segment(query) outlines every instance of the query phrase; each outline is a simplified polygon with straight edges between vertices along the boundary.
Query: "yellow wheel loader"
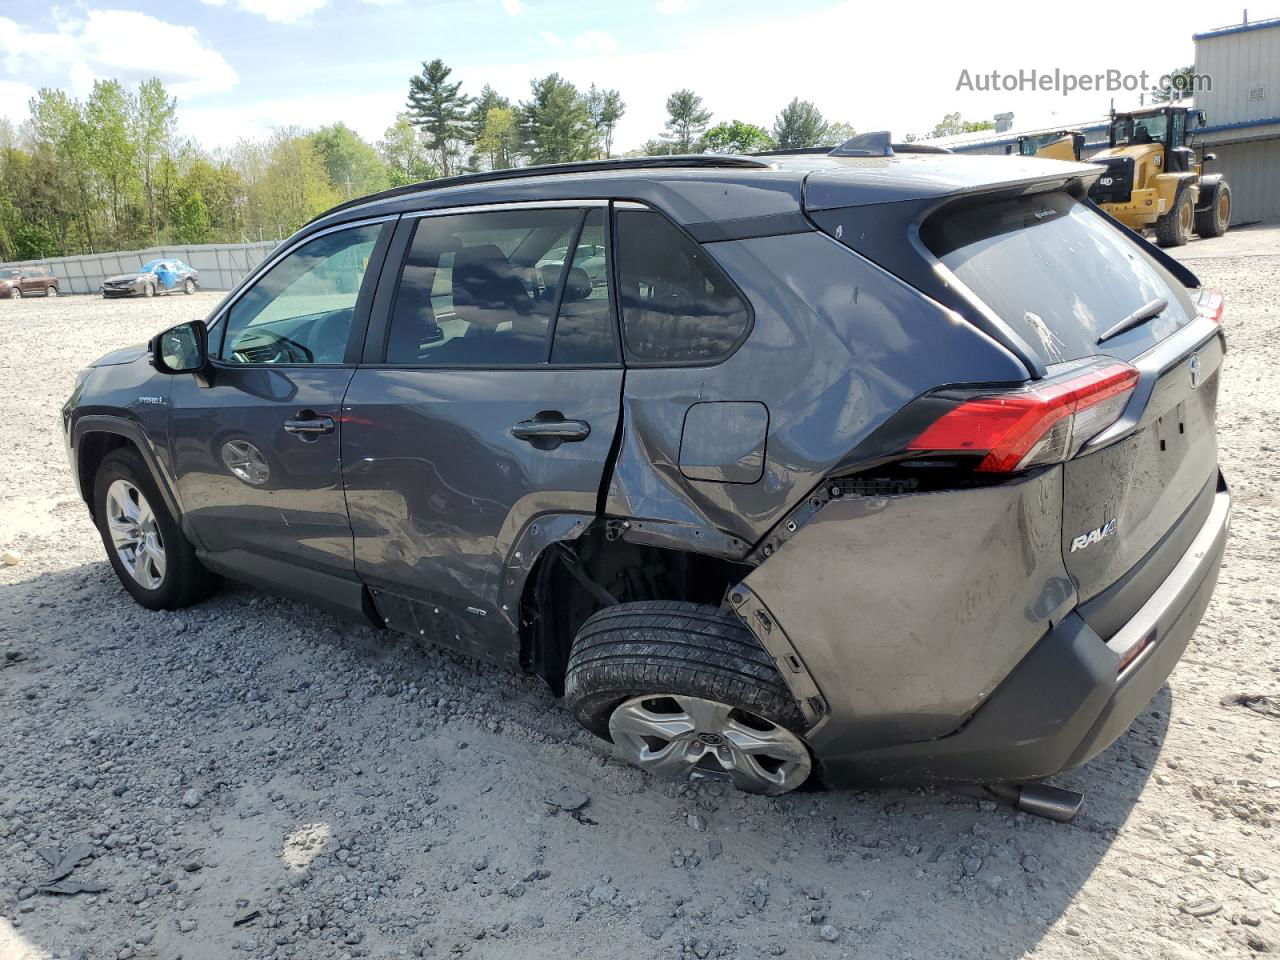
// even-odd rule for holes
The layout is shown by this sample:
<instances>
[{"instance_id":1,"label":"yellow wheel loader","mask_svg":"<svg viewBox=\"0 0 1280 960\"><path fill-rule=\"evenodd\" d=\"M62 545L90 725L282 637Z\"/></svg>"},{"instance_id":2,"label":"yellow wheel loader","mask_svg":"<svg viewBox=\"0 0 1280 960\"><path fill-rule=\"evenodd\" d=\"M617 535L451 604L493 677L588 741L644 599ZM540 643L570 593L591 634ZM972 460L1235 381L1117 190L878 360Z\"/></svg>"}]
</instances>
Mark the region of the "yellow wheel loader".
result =
<instances>
[{"instance_id":1,"label":"yellow wheel loader","mask_svg":"<svg viewBox=\"0 0 1280 960\"><path fill-rule=\"evenodd\" d=\"M1138 232L1153 227L1160 247L1185 245L1194 231L1204 238L1221 236L1229 227L1231 211L1231 188L1220 173L1204 174L1203 164L1216 158L1210 152L1198 160L1187 144L1193 125L1204 125L1204 113L1181 106L1165 106L1134 112L1112 113L1108 148L1089 158L1107 168L1091 190L1089 197L1115 218Z\"/></svg>"},{"instance_id":2,"label":"yellow wheel loader","mask_svg":"<svg viewBox=\"0 0 1280 960\"><path fill-rule=\"evenodd\" d=\"M1203 164L1216 158L1209 152L1198 161L1187 144L1193 125L1204 126L1204 113L1181 106L1163 106L1135 112L1111 113L1108 147L1088 159L1107 167L1088 195L1108 213L1138 233L1153 227L1160 247L1181 246L1188 241L1193 232L1204 238L1220 237L1229 227L1231 211L1231 190L1221 173L1204 174ZM1085 139L1080 131L1065 130L1017 137L1017 147L1020 155L1079 161Z\"/></svg>"}]
</instances>

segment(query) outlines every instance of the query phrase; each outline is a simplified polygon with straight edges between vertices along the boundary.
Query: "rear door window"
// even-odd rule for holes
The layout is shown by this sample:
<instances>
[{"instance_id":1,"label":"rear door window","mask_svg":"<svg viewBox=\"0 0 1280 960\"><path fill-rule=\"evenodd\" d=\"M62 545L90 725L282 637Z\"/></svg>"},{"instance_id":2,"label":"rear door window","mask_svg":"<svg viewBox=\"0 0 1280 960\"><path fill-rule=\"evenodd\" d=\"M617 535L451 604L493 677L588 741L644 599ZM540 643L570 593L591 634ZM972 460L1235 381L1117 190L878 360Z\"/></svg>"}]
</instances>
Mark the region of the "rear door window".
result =
<instances>
[{"instance_id":1,"label":"rear door window","mask_svg":"<svg viewBox=\"0 0 1280 960\"><path fill-rule=\"evenodd\" d=\"M968 205L942 211L924 224L921 235L927 247L980 299L1049 364L1105 353L1127 360L1165 338L1195 316L1195 308L1185 287L1136 243L1106 221L1097 212L1062 192ZM1159 317L1099 345L1097 339L1120 320L1157 298L1168 300L1168 306Z\"/></svg>"},{"instance_id":2,"label":"rear door window","mask_svg":"<svg viewBox=\"0 0 1280 960\"><path fill-rule=\"evenodd\" d=\"M751 325L752 313L746 301L704 248L656 212L647 210L617 209L616 223L619 288L625 341L629 360L656 363L711 363L727 357L745 337Z\"/></svg>"}]
</instances>

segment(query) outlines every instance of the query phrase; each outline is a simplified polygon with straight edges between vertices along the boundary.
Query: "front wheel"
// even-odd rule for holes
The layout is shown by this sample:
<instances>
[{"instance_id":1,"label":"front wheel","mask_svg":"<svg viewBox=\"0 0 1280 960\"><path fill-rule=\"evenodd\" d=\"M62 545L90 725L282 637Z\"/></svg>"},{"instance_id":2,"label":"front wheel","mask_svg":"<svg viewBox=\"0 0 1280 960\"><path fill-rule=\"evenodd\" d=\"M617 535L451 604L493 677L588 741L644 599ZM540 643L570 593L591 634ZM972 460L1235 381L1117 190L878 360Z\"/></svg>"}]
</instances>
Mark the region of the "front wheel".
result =
<instances>
[{"instance_id":1,"label":"front wheel","mask_svg":"<svg viewBox=\"0 0 1280 960\"><path fill-rule=\"evenodd\" d=\"M191 544L168 509L150 472L138 454L132 450L122 449L108 454L99 466L94 483L94 515L111 564L123 586L139 604L150 609L171 610L189 606L206 598L216 589L220 579L200 563Z\"/></svg>"},{"instance_id":2,"label":"front wheel","mask_svg":"<svg viewBox=\"0 0 1280 960\"><path fill-rule=\"evenodd\" d=\"M645 601L611 606L589 618L575 637L565 679L565 699L579 721L588 729L613 743L626 760L661 777L684 780L711 779L730 782L743 791L774 795L794 790L808 778L813 762L800 734L804 720L773 660L731 610L684 602Z\"/></svg>"},{"instance_id":3,"label":"front wheel","mask_svg":"<svg viewBox=\"0 0 1280 960\"><path fill-rule=\"evenodd\" d=\"M22 297L22 292L20 288L15 285L11 290L11 298L19 301Z\"/></svg>"},{"instance_id":4,"label":"front wheel","mask_svg":"<svg viewBox=\"0 0 1280 960\"><path fill-rule=\"evenodd\" d=\"M1162 247L1173 247L1185 245L1191 237L1194 221L1194 205L1190 192L1184 189L1177 194L1173 209L1157 220L1155 227L1158 245Z\"/></svg>"},{"instance_id":5,"label":"front wheel","mask_svg":"<svg viewBox=\"0 0 1280 960\"><path fill-rule=\"evenodd\" d=\"M143 293L144 297L149 298L153 297L157 291L153 283L148 283L144 285Z\"/></svg>"}]
</instances>

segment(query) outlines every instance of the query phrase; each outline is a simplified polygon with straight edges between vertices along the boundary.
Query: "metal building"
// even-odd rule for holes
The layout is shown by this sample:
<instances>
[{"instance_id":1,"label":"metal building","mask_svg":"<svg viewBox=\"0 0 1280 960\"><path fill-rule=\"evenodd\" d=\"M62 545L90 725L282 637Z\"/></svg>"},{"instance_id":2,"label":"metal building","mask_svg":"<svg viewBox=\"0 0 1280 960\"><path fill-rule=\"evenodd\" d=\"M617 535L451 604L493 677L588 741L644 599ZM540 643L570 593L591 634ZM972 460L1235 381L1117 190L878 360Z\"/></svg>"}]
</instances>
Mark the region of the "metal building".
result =
<instances>
[{"instance_id":1,"label":"metal building","mask_svg":"<svg viewBox=\"0 0 1280 960\"><path fill-rule=\"evenodd\" d=\"M1233 192L1232 222L1236 225L1260 221L1280 221L1280 19L1271 19L1210 30L1193 36L1195 47L1195 74L1211 77L1211 85L1195 91L1195 105L1205 113L1206 126L1195 132L1195 144L1216 155L1216 160L1208 163L1207 170L1224 172Z\"/></svg>"}]
</instances>

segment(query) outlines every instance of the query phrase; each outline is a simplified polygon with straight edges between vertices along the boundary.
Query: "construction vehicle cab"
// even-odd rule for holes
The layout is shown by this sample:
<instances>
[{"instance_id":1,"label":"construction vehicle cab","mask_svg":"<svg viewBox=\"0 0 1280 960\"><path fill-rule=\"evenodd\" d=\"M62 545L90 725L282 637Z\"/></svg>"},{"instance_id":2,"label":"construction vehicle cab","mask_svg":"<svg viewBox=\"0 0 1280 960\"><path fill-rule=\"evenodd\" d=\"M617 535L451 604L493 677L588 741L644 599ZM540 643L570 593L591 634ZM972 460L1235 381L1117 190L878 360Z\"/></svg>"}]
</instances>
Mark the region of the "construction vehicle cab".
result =
<instances>
[{"instance_id":1,"label":"construction vehicle cab","mask_svg":"<svg viewBox=\"0 0 1280 960\"><path fill-rule=\"evenodd\" d=\"M1082 132L1074 130L1060 130L1046 133L1019 135L1016 141L1018 155L1069 161L1080 161L1085 138Z\"/></svg>"},{"instance_id":2,"label":"construction vehicle cab","mask_svg":"<svg viewBox=\"0 0 1280 960\"><path fill-rule=\"evenodd\" d=\"M1136 231L1154 228L1158 244L1165 247L1185 244L1194 232L1205 238L1220 236L1230 224L1231 190L1220 173L1203 174L1203 163L1215 158L1209 153L1198 159L1188 143L1192 129L1205 123L1203 112L1180 106L1168 105L1134 112L1112 113L1107 148L1090 159L1107 167L1088 195L1109 214Z\"/></svg>"}]
</instances>

